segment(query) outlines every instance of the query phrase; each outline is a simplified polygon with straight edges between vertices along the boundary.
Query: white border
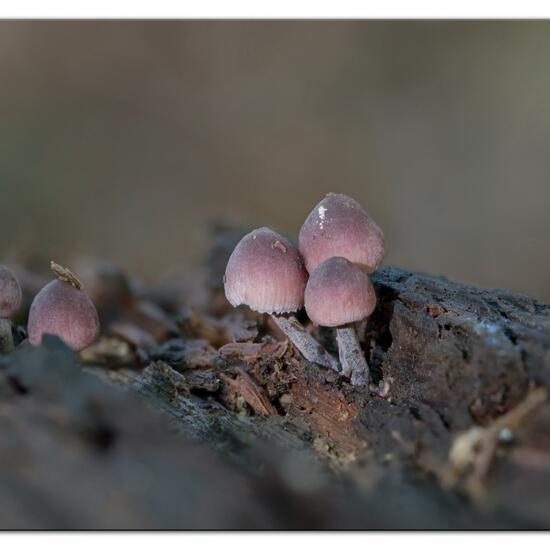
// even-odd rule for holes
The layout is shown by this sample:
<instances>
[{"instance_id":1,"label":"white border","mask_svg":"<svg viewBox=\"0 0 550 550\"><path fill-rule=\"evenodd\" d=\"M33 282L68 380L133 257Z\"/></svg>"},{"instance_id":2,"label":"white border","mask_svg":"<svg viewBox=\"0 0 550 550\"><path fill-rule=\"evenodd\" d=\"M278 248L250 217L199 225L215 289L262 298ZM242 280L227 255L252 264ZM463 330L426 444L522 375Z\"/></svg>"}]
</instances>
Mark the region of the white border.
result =
<instances>
[{"instance_id":1,"label":"white border","mask_svg":"<svg viewBox=\"0 0 550 550\"><path fill-rule=\"evenodd\" d=\"M293 549L338 550L365 550L365 548L382 548L386 550L454 550L495 548L501 550L516 549L521 544L526 544L530 550L547 550L550 537L547 533L459 533L416 533L412 532L390 533L344 533L323 532L319 533L287 533L281 532L259 533L149 533L82 533L0 534L0 542L3 548L14 549L36 549L38 538L40 550L97 550L98 545L102 550L128 548L135 550L150 550L153 543L159 549L178 548L210 550L279 550L283 547L287 550Z\"/></svg>"},{"instance_id":2,"label":"white border","mask_svg":"<svg viewBox=\"0 0 550 550\"><path fill-rule=\"evenodd\" d=\"M0 18L134 18L138 19L181 18L316 18L425 18L429 19L450 18L546 18L550 17L550 2L543 0L463 0L459 2L448 2L436 0L280 0L271 2L255 0L197 0L193 1L177 0L97 0L86 2L76 2L72 0L14 0L1 2L0 9Z\"/></svg>"}]
</instances>

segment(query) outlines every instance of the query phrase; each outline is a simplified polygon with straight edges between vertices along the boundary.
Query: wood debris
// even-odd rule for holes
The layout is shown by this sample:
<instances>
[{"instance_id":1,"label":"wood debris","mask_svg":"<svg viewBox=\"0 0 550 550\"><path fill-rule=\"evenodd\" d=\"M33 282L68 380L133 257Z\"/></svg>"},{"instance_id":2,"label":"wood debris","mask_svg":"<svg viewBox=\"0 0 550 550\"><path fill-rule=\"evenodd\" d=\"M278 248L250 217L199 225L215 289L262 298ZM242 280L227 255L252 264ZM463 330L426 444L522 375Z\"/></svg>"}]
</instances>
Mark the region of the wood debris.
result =
<instances>
[{"instance_id":1,"label":"wood debris","mask_svg":"<svg viewBox=\"0 0 550 550\"><path fill-rule=\"evenodd\" d=\"M227 344L220 348L219 352L222 357L234 359L239 359L249 363L262 360L270 357L280 359L284 356L288 349L289 344L286 340L282 342L267 341L260 343L233 343Z\"/></svg>"},{"instance_id":2,"label":"wood debris","mask_svg":"<svg viewBox=\"0 0 550 550\"><path fill-rule=\"evenodd\" d=\"M278 414L277 410L271 402L264 389L259 386L240 366L235 369L237 375L235 379L226 374L220 374L220 378L227 384L236 395L242 397L251 408L258 414L265 416L274 416Z\"/></svg>"},{"instance_id":3,"label":"wood debris","mask_svg":"<svg viewBox=\"0 0 550 550\"><path fill-rule=\"evenodd\" d=\"M456 437L450 449L448 467L443 477L444 484L448 486L455 486L460 483L472 498L480 500L485 496L484 482L488 474L499 439L499 435L502 430L516 430L526 418L530 414L548 399L548 390L543 387L539 387L528 394L524 401L486 427L474 427Z\"/></svg>"}]
</instances>

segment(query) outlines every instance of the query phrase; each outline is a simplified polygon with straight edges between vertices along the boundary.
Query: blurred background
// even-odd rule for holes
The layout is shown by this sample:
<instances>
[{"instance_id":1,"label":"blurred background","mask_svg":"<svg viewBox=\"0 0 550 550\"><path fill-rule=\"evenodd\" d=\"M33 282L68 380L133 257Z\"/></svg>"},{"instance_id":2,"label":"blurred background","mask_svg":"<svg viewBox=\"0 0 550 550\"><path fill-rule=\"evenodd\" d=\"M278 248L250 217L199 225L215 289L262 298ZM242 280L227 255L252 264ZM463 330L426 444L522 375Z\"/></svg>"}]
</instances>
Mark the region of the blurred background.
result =
<instances>
[{"instance_id":1,"label":"blurred background","mask_svg":"<svg viewBox=\"0 0 550 550\"><path fill-rule=\"evenodd\" d=\"M0 212L2 261L41 257L61 261L76 254L95 255L118 264L152 281L197 264L205 255L210 224L221 222L247 226L267 225L294 238L309 211L328 191L346 192L361 202L384 230L388 244L387 263L487 286L507 287L550 301L550 215L550 22L287 22L159 22L1 22L0 27Z\"/></svg>"}]
</instances>

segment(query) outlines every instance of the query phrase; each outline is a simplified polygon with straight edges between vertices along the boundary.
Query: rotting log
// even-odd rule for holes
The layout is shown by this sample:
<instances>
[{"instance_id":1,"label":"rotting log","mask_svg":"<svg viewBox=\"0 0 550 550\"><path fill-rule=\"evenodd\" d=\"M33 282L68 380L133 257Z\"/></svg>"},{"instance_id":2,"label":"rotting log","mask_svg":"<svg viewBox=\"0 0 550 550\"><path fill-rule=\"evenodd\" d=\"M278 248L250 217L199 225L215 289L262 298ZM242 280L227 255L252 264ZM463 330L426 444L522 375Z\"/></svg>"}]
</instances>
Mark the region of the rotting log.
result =
<instances>
[{"instance_id":1,"label":"rotting log","mask_svg":"<svg viewBox=\"0 0 550 550\"><path fill-rule=\"evenodd\" d=\"M216 404L188 393L189 386L176 371L157 362L142 374L128 370L82 369L73 353L53 337L37 348L24 344L0 363L0 528L8 529L228 529L361 528L498 527L506 524L493 514L480 516L462 505L459 499L427 480L422 487L381 469L365 489L351 477L334 475L313 458L312 447L299 430L293 433L267 418L239 416ZM104 377L117 378L115 384L103 382ZM394 513L403 506L406 512Z\"/></svg>"},{"instance_id":2,"label":"rotting log","mask_svg":"<svg viewBox=\"0 0 550 550\"><path fill-rule=\"evenodd\" d=\"M120 325L84 357L86 365L54 338L38 349L21 343L13 354L0 358L0 527L325 528L397 528L550 527L550 314L550 307L528 297L502 290L488 290L390 267L381 268L373 277L379 304L361 336L376 388L354 387L336 373L306 362L267 319L226 307L221 292L219 271L237 233L219 235L208 270L208 303L191 311L167 314L166 331L151 329L151 318L135 330ZM334 331L308 327L334 354ZM153 305L165 307L168 298L158 289L147 292ZM156 347L142 334L145 329L155 336Z\"/></svg>"}]
</instances>

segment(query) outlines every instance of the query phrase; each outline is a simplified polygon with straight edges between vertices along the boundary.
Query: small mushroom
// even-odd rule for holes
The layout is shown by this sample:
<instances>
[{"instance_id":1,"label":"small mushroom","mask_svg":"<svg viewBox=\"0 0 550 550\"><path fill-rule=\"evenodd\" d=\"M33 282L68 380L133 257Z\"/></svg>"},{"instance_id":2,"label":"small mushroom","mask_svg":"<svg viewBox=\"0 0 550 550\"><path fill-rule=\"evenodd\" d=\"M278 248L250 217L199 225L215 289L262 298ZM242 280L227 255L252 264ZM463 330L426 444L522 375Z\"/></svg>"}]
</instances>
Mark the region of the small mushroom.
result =
<instances>
[{"instance_id":1,"label":"small mushroom","mask_svg":"<svg viewBox=\"0 0 550 550\"><path fill-rule=\"evenodd\" d=\"M369 385L369 367L359 342L356 330L355 323L362 321L370 316L376 306L376 295L372 284L366 274L354 264L342 257L333 257L321 263L311 274L305 290L305 309L312 322L318 325L328 327L336 327L340 362L342 366L342 374L351 378L352 385Z\"/></svg>"},{"instance_id":2,"label":"small mushroom","mask_svg":"<svg viewBox=\"0 0 550 550\"><path fill-rule=\"evenodd\" d=\"M338 362L310 335L292 314L304 306L304 291L308 276L303 264L303 260L297 248L287 239L268 228L264 227L255 230L243 237L232 253L227 264L224 279L224 287L227 300L235 307L242 304L246 305L256 312L270 314L278 326L306 359L322 366L339 370Z\"/></svg>"},{"instance_id":3,"label":"small mushroom","mask_svg":"<svg viewBox=\"0 0 550 550\"><path fill-rule=\"evenodd\" d=\"M44 334L52 334L60 337L72 350L79 351L91 344L99 336L99 320L97 310L87 294L83 291L81 283L77 277L69 270L51 261L51 269L59 277L44 286L35 297L30 308L28 323L28 333L29 341L34 345L39 345Z\"/></svg>"},{"instance_id":4,"label":"small mushroom","mask_svg":"<svg viewBox=\"0 0 550 550\"><path fill-rule=\"evenodd\" d=\"M310 274L320 263L329 258L339 256L347 259L369 273L377 269L385 254L385 244L383 232L357 201L343 194L329 193L311 212L302 226L299 235L299 249L304 259L307 270Z\"/></svg>"},{"instance_id":5,"label":"small mushroom","mask_svg":"<svg viewBox=\"0 0 550 550\"><path fill-rule=\"evenodd\" d=\"M21 305L22 295L22 291L18 281L13 274L7 267L0 265L0 354L12 352L14 347L10 317L16 313Z\"/></svg>"}]
</instances>

